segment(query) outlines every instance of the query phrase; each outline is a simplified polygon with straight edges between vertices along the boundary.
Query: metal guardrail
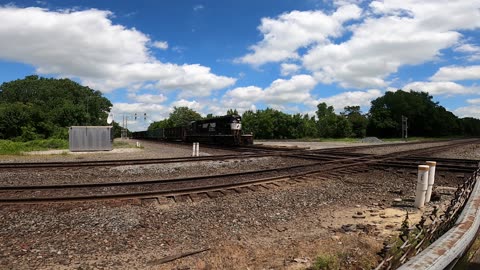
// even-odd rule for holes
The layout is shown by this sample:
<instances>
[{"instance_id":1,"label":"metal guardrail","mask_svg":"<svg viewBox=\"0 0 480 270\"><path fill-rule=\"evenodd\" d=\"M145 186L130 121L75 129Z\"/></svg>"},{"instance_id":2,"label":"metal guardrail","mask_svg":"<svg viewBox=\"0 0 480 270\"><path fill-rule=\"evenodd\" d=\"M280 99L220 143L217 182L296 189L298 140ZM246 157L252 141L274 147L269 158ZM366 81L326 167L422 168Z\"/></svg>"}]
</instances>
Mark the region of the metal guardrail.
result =
<instances>
[{"instance_id":1,"label":"metal guardrail","mask_svg":"<svg viewBox=\"0 0 480 270\"><path fill-rule=\"evenodd\" d=\"M424 215L418 223L411 227L408 224L408 214L402 225L398 241L394 244L384 243L384 246L379 255L384 258L374 270L389 270L398 268L402 270L421 269L443 269L454 264L459 257L464 253L474 239L480 223L480 217L476 217L480 204L480 183L477 183L477 177L480 171L477 169L463 184L458 187L453 198L444 213L439 216L438 208L434 208L433 212L427 216ZM471 193L475 195L470 198Z\"/></svg>"}]
</instances>

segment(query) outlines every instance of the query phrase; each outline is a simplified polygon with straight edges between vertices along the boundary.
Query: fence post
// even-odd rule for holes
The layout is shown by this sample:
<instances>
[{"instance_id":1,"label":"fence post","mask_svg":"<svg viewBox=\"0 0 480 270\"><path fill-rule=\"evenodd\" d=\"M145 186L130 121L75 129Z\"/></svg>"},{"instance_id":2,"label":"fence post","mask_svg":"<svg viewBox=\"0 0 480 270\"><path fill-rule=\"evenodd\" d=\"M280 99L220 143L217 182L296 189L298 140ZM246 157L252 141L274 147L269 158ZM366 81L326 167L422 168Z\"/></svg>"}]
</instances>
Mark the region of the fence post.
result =
<instances>
[{"instance_id":1,"label":"fence post","mask_svg":"<svg viewBox=\"0 0 480 270\"><path fill-rule=\"evenodd\" d=\"M428 174L429 166L427 165L418 165L418 175L416 191L416 195L414 205L416 208L420 208L424 206L426 193L428 186Z\"/></svg>"},{"instance_id":2,"label":"fence post","mask_svg":"<svg viewBox=\"0 0 480 270\"><path fill-rule=\"evenodd\" d=\"M433 186L435 178L436 162L434 161L428 161L425 163L429 166L428 179L428 185L425 198L425 203L426 203L430 202Z\"/></svg>"}]
</instances>

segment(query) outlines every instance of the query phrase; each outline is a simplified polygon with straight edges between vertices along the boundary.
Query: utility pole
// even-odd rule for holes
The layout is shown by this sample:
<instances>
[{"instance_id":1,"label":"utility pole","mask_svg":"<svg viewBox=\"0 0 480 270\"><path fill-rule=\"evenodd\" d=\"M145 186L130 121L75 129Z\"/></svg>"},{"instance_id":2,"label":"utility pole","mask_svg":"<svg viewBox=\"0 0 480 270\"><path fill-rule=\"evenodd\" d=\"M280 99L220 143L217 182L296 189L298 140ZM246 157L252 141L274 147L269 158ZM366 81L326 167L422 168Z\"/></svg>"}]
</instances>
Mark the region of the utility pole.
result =
<instances>
[{"instance_id":1,"label":"utility pole","mask_svg":"<svg viewBox=\"0 0 480 270\"><path fill-rule=\"evenodd\" d=\"M121 139L126 139L128 137L127 130L128 115L123 114L122 122Z\"/></svg>"},{"instance_id":2,"label":"utility pole","mask_svg":"<svg viewBox=\"0 0 480 270\"><path fill-rule=\"evenodd\" d=\"M121 136L122 139L124 139L128 138L128 118L132 118L136 121L138 116L138 118L139 118L141 114L134 113L133 115L125 114L123 114ZM145 122L147 118L147 114L143 113L143 117Z\"/></svg>"},{"instance_id":3,"label":"utility pole","mask_svg":"<svg viewBox=\"0 0 480 270\"><path fill-rule=\"evenodd\" d=\"M402 121L402 138L405 139L405 142L408 138L408 118L402 115L401 117Z\"/></svg>"}]
</instances>

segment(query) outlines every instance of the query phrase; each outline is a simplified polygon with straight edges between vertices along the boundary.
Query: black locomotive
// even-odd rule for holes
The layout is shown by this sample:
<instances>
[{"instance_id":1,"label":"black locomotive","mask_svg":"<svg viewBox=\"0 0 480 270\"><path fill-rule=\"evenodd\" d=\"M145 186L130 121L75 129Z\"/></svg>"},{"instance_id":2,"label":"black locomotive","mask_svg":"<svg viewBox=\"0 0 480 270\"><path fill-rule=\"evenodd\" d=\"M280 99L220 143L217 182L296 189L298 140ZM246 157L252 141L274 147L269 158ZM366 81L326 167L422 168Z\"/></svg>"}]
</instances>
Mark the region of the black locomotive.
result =
<instances>
[{"instance_id":1,"label":"black locomotive","mask_svg":"<svg viewBox=\"0 0 480 270\"><path fill-rule=\"evenodd\" d=\"M162 128L151 130L135 132L132 133L132 138L137 139L168 140L168 141L199 142L211 144L232 145L248 145L253 144L253 135L242 135L241 117L237 115L225 115L227 116L216 117L208 119L193 121L187 126L167 128Z\"/></svg>"}]
</instances>

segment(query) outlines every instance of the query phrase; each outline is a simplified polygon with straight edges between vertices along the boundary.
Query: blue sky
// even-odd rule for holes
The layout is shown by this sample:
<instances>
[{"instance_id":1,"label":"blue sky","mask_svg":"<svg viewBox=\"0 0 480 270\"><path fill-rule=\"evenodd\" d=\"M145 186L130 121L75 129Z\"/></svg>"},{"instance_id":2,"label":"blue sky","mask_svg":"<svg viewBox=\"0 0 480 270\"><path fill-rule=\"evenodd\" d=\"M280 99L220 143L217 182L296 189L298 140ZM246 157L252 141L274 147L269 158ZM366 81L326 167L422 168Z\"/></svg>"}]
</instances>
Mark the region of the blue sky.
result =
<instances>
[{"instance_id":1,"label":"blue sky","mask_svg":"<svg viewBox=\"0 0 480 270\"><path fill-rule=\"evenodd\" d=\"M121 123L122 114L147 113L148 121L131 121L129 126L137 130L146 128L151 121L160 120L167 116L174 106L187 106L205 115L209 113L222 115L231 107L242 111L271 107L290 113L314 113L318 102L326 102L340 112L347 105L358 105L367 113L371 101L389 91L401 88L427 91L442 105L460 117L470 116L480 118L480 2L476 0L450 1L445 0L429 1L396 0L376 1L347 0L329 1L316 0L208 1L48 1L16 1L0 2L0 83L35 74L48 77L68 77L102 92L112 101L115 119Z\"/></svg>"}]
</instances>

